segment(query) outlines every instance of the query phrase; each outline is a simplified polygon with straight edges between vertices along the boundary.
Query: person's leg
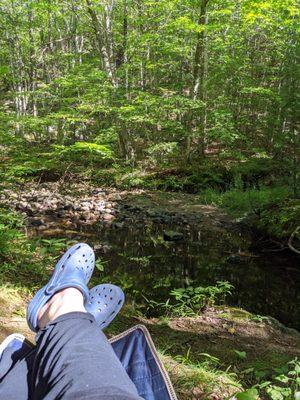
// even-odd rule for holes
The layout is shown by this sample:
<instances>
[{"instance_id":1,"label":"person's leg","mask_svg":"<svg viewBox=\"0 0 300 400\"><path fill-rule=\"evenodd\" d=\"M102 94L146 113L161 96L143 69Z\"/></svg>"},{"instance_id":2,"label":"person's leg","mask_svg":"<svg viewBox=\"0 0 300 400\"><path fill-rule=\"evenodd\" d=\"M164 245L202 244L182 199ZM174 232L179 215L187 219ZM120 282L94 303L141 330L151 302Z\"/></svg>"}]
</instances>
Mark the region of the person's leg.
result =
<instances>
[{"instance_id":1,"label":"person's leg","mask_svg":"<svg viewBox=\"0 0 300 400\"><path fill-rule=\"evenodd\" d=\"M81 292L73 288L67 288L53 296L49 302L42 308L39 314L39 322L40 330L37 336L37 345L29 384L30 398L35 399L115 399L130 400L140 399L134 385L112 349L105 336L96 324L93 316L85 311Z\"/></svg>"},{"instance_id":2,"label":"person's leg","mask_svg":"<svg viewBox=\"0 0 300 400\"><path fill-rule=\"evenodd\" d=\"M19 358L15 352L8 349L7 352L5 349L3 356L1 357L0 380L0 400L10 400L14 399L23 400L28 400L29 396L28 389L28 377L30 376L31 368L34 358L34 354L35 350L29 350L25 356ZM18 360L13 360L14 356L16 356Z\"/></svg>"}]
</instances>

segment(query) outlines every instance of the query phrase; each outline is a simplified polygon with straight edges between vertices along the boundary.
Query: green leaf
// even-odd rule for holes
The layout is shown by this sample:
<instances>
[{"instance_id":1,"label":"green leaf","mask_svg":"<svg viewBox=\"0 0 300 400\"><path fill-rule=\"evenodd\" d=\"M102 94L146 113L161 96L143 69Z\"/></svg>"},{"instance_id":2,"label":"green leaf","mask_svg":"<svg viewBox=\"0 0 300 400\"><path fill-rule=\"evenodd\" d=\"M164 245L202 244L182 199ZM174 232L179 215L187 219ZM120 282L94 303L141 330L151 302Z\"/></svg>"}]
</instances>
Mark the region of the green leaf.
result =
<instances>
[{"instance_id":1,"label":"green leaf","mask_svg":"<svg viewBox=\"0 0 300 400\"><path fill-rule=\"evenodd\" d=\"M280 375L276 377L275 376L275 380L276 380L283 383L287 383L289 382L289 378L286 376L282 374L283 375Z\"/></svg>"},{"instance_id":2,"label":"green leaf","mask_svg":"<svg viewBox=\"0 0 300 400\"><path fill-rule=\"evenodd\" d=\"M295 400L300 400L300 391L298 391L296 392L294 398L295 396Z\"/></svg>"},{"instance_id":3,"label":"green leaf","mask_svg":"<svg viewBox=\"0 0 300 400\"><path fill-rule=\"evenodd\" d=\"M105 268L105 262L104 262L100 259L98 259L95 264L95 268L96 267L98 271L103 272Z\"/></svg>"},{"instance_id":4,"label":"green leaf","mask_svg":"<svg viewBox=\"0 0 300 400\"><path fill-rule=\"evenodd\" d=\"M260 388L265 388L271 384L271 382L270 381L266 381L259 385Z\"/></svg>"},{"instance_id":5,"label":"green leaf","mask_svg":"<svg viewBox=\"0 0 300 400\"><path fill-rule=\"evenodd\" d=\"M237 394L236 397L237 400L258 400L259 398L259 394L257 390L258 389L253 388L248 390L247 390L243 392Z\"/></svg>"},{"instance_id":6,"label":"green leaf","mask_svg":"<svg viewBox=\"0 0 300 400\"><path fill-rule=\"evenodd\" d=\"M235 350L233 351L237 354L240 359L244 360L248 357L247 356L245 351L241 351Z\"/></svg>"}]
</instances>

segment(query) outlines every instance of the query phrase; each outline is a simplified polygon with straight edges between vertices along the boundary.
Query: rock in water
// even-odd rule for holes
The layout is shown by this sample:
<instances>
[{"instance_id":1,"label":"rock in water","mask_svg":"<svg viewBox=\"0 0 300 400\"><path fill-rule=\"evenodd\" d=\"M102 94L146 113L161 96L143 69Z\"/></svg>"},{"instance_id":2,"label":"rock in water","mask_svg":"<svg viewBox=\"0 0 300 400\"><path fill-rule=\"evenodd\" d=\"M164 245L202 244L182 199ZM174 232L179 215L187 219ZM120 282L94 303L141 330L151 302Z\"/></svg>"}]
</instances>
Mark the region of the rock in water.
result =
<instances>
[{"instance_id":1,"label":"rock in water","mask_svg":"<svg viewBox=\"0 0 300 400\"><path fill-rule=\"evenodd\" d=\"M163 233L163 237L165 241L179 241L183 240L184 236L183 233L178 232L169 230L171 231L164 231Z\"/></svg>"},{"instance_id":2,"label":"rock in water","mask_svg":"<svg viewBox=\"0 0 300 400\"><path fill-rule=\"evenodd\" d=\"M39 226L44 225L44 223L43 219L37 218L28 218L28 223L32 226Z\"/></svg>"}]
</instances>

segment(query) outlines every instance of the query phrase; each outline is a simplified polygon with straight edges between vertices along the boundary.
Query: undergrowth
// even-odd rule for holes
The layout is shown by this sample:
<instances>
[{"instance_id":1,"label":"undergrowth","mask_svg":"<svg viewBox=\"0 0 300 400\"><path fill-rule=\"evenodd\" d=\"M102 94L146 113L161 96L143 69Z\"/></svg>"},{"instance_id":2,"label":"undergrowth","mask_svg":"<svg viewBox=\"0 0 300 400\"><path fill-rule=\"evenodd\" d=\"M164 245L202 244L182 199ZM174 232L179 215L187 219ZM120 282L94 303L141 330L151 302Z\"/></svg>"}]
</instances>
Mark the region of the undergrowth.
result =
<instances>
[{"instance_id":1,"label":"undergrowth","mask_svg":"<svg viewBox=\"0 0 300 400\"><path fill-rule=\"evenodd\" d=\"M60 250L68 246L70 242L65 239L54 239L50 240L42 239L29 239L26 234L24 223L21 215L17 213L8 210L0 209L0 261L1 265L0 272L0 280L2 284L13 284L28 292L34 290L48 279Z\"/></svg>"},{"instance_id":2,"label":"undergrowth","mask_svg":"<svg viewBox=\"0 0 300 400\"><path fill-rule=\"evenodd\" d=\"M243 191L234 188L225 192L220 192L210 189L202 192L199 196L199 200L206 204L214 204L226 210L229 214L238 219L248 219L259 229L265 232L266 234L280 238L288 237L299 224L300 218L300 203L299 199L293 199L290 188L286 186L268 187L264 186L260 190L254 189L250 189Z\"/></svg>"}]
</instances>

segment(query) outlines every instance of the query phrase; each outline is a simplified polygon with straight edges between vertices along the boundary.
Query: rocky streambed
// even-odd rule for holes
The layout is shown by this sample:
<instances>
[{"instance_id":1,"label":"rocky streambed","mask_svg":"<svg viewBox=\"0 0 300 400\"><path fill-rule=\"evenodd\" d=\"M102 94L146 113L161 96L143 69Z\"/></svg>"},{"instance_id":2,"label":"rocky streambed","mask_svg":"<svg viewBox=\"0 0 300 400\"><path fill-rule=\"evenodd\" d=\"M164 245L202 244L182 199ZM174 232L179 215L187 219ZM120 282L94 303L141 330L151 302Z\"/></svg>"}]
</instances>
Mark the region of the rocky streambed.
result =
<instances>
[{"instance_id":1,"label":"rocky streambed","mask_svg":"<svg viewBox=\"0 0 300 400\"><path fill-rule=\"evenodd\" d=\"M92 224L98 221L112 221L116 212L116 205L115 200L121 199L118 194L115 195L101 189L93 189L90 193L86 194L86 188L82 185L76 185L76 195L72 194L72 188L65 190L63 194L59 189L57 183L50 183L34 186L28 186L17 192L10 190L3 190L0 199L0 204L14 209L22 213L26 219L29 226L35 226L46 227L48 222L54 217L57 218L67 219L72 223Z\"/></svg>"},{"instance_id":2,"label":"rocky streambed","mask_svg":"<svg viewBox=\"0 0 300 400\"><path fill-rule=\"evenodd\" d=\"M50 227L57 226L72 229L77 229L79 225L84 226L102 224L119 228L135 223L148 225L149 223L166 225L187 226L207 225L214 229L240 229L240 226L215 207L202 205L197 202L192 195L159 192L131 191L118 191L114 189L106 189L93 187L83 184L77 184L60 187L58 182L39 184L34 183L23 187L18 191L5 189L0 194L0 206L16 210L22 214L28 227L32 227L41 231L47 231ZM172 235L170 229L165 237L169 240L182 240L182 234Z\"/></svg>"}]
</instances>

